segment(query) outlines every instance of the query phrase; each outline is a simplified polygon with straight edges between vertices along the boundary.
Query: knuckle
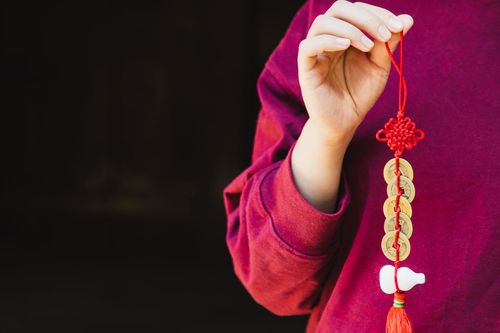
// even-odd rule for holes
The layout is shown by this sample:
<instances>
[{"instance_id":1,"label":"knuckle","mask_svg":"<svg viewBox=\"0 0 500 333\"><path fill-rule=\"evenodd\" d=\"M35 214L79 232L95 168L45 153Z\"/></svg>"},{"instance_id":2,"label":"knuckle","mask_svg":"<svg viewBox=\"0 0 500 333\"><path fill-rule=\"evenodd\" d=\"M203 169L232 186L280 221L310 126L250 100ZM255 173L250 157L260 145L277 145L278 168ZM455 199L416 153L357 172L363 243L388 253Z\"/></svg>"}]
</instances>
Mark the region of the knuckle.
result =
<instances>
[{"instance_id":1,"label":"knuckle","mask_svg":"<svg viewBox=\"0 0 500 333\"><path fill-rule=\"evenodd\" d=\"M307 47L308 40L306 39L302 40L299 44L299 48L298 46L299 52L303 52L305 50L303 49Z\"/></svg>"},{"instance_id":2,"label":"knuckle","mask_svg":"<svg viewBox=\"0 0 500 333\"><path fill-rule=\"evenodd\" d=\"M396 15L391 11L385 8L379 7L379 10L383 13L392 17L396 17Z\"/></svg>"},{"instance_id":3,"label":"knuckle","mask_svg":"<svg viewBox=\"0 0 500 333\"><path fill-rule=\"evenodd\" d=\"M348 34L354 38L361 38L363 34L362 34L361 30L354 26L350 25L348 26L346 26L346 27Z\"/></svg>"},{"instance_id":4,"label":"knuckle","mask_svg":"<svg viewBox=\"0 0 500 333\"><path fill-rule=\"evenodd\" d=\"M323 14L319 14L314 20L308 32L307 37L313 36L324 30L329 26L331 18L328 16Z\"/></svg>"},{"instance_id":5,"label":"knuckle","mask_svg":"<svg viewBox=\"0 0 500 333\"><path fill-rule=\"evenodd\" d=\"M397 20L397 16L391 12L389 11L381 11L381 13L384 19L387 20L391 19L392 18L396 18Z\"/></svg>"},{"instance_id":6,"label":"knuckle","mask_svg":"<svg viewBox=\"0 0 500 333\"><path fill-rule=\"evenodd\" d=\"M377 27L382 24L384 23L382 18L376 15L372 15L367 19L368 23L369 24L373 26L373 27Z\"/></svg>"},{"instance_id":7,"label":"knuckle","mask_svg":"<svg viewBox=\"0 0 500 333\"><path fill-rule=\"evenodd\" d=\"M359 31L356 31L355 35L354 35L357 41L361 41L363 39L364 35L364 34Z\"/></svg>"},{"instance_id":8,"label":"knuckle","mask_svg":"<svg viewBox=\"0 0 500 333\"><path fill-rule=\"evenodd\" d=\"M334 2L330 8L330 12L333 14L337 13L338 12L340 8L344 6L344 1L346 0L338 0Z\"/></svg>"},{"instance_id":9,"label":"knuckle","mask_svg":"<svg viewBox=\"0 0 500 333\"><path fill-rule=\"evenodd\" d=\"M314 20L312 25L316 26L320 26L324 24L325 20L327 19L326 15L322 14L319 14Z\"/></svg>"}]
</instances>

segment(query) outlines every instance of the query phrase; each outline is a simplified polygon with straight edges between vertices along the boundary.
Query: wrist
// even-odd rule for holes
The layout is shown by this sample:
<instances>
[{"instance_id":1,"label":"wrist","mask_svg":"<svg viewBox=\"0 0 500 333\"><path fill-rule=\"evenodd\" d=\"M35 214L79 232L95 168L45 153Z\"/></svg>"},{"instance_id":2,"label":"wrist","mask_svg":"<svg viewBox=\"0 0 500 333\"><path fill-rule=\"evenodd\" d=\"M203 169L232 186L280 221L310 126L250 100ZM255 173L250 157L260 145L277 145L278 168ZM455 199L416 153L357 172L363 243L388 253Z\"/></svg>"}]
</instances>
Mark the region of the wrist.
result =
<instances>
[{"instance_id":1,"label":"wrist","mask_svg":"<svg viewBox=\"0 0 500 333\"><path fill-rule=\"evenodd\" d=\"M342 166L345 153L347 149L350 139L349 135L328 136L328 138L312 124L312 122L307 121L294 147L291 157L291 167L293 177L299 191L305 199L320 211L330 213L335 210Z\"/></svg>"},{"instance_id":2,"label":"wrist","mask_svg":"<svg viewBox=\"0 0 500 333\"><path fill-rule=\"evenodd\" d=\"M337 152L346 150L353 136L356 129L355 128L347 130L339 131L340 130L333 131L316 120L309 118L306 122L302 131L301 136L306 136L310 139L307 139L315 142L316 147L321 147L325 149L330 150Z\"/></svg>"}]
</instances>

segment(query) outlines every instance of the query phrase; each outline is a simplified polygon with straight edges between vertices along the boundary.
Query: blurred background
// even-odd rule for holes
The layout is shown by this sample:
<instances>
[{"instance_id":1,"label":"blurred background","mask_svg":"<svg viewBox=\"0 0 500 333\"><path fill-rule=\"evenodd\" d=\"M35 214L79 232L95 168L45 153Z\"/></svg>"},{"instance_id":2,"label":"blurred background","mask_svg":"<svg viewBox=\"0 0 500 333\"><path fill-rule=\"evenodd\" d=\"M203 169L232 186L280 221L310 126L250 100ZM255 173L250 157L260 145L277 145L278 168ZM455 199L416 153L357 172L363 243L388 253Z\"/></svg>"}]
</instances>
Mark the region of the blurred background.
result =
<instances>
[{"instance_id":1,"label":"blurred background","mask_svg":"<svg viewBox=\"0 0 500 333\"><path fill-rule=\"evenodd\" d=\"M268 312L251 299L235 276L225 242L226 221L222 200L222 189L249 164L253 136L259 104L256 88L257 77L303 0L123 1L10 1L1 3L0 90L1 181L0 218L0 331L8 332L304 332L306 318L300 317L278 317Z\"/></svg>"}]
</instances>

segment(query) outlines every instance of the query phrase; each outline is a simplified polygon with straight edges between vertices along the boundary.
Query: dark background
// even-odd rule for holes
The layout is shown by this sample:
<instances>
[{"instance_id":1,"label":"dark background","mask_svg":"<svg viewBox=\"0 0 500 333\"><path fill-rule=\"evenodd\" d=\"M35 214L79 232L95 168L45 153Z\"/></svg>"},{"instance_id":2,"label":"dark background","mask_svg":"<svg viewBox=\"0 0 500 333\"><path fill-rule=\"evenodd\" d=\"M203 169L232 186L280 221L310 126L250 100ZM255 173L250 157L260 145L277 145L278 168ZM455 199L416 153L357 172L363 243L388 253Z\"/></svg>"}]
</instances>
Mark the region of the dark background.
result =
<instances>
[{"instance_id":1,"label":"dark background","mask_svg":"<svg viewBox=\"0 0 500 333\"><path fill-rule=\"evenodd\" d=\"M0 180L0 332L304 332L306 318L302 317L276 317L255 303L235 277L225 242L226 221L222 200L222 189L248 165L259 104L255 82L267 58L279 41L302 1L297 0L135 1L1 1L0 73L1 147Z\"/></svg>"}]
</instances>

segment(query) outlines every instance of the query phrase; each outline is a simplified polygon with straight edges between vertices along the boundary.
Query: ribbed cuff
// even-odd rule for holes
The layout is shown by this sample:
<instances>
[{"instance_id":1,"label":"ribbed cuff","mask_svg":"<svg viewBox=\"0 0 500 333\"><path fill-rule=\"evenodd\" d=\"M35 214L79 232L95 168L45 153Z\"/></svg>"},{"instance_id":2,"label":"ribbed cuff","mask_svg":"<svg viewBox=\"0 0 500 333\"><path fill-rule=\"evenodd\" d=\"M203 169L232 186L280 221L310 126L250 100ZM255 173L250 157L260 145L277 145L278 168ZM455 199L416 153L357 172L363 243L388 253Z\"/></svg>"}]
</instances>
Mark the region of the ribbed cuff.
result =
<instances>
[{"instance_id":1,"label":"ribbed cuff","mask_svg":"<svg viewBox=\"0 0 500 333\"><path fill-rule=\"evenodd\" d=\"M269 171L260 184L260 194L263 206L271 218L275 232L281 240L294 250L308 256L320 256L326 253L333 244L335 234L341 222L351 198L345 173L342 171L336 210L332 213L326 213L319 210L307 201L299 191L294 181L291 166L291 159L292 147L289 151L284 161L277 167Z\"/></svg>"}]
</instances>

